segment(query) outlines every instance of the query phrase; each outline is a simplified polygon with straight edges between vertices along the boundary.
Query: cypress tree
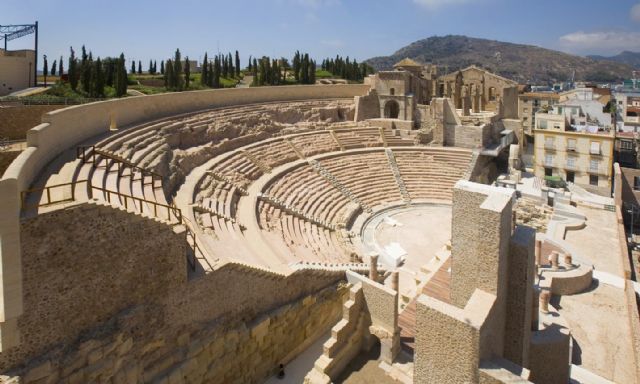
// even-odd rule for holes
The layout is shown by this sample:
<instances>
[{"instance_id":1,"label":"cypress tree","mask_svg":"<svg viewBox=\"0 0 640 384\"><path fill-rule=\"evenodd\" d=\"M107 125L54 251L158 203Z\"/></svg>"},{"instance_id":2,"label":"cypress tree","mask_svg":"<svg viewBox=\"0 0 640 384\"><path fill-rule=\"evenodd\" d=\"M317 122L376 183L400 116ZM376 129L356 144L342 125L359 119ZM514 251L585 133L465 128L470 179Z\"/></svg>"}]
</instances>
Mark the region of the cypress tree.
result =
<instances>
[{"instance_id":1,"label":"cypress tree","mask_svg":"<svg viewBox=\"0 0 640 384\"><path fill-rule=\"evenodd\" d=\"M182 71L182 63L181 54L179 50L180 49L176 49L173 62L172 61L173 69L173 87L177 89L178 91L182 91L183 87Z\"/></svg>"},{"instance_id":2,"label":"cypress tree","mask_svg":"<svg viewBox=\"0 0 640 384\"><path fill-rule=\"evenodd\" d=\"M204 58L202 66L201 76L201 80L200 81L201 85L205 86L209 84L209 78L208 80L209 72L208 54L205 52Z\"/></svg>"},{"instance_id":3,"label":"cypress tree","mask_svg":"<svg viewBox=\"0 0 640 384\"><path fill-rule=\"evenodd\" d=\"M309 84L315 84L316 80L316 63L313 59L310 64L309 71Z\"/></svg>"},{"instance_id":4,"label":"cypress tree","mask_svg":"<svg viewBox=\"0 0 640 384\"><path fill-rule=\"evenodd\" d=\"M222 55L221 59L222 63L221 62L222 68L222 77L227 78L228 76L228 64L226 58L226 56Z\"/></svg>"},{"instance_id":5,"label":"cypress tree","mask_svg":"<svg viewBox=\"0 0 640 384\"><path fill-rule=\"evenodd\" d=\"M138 69L137 73L140 74L142 74L142 69L141 62L139 59L138 65Z\"/></svg>"},{"instance_id":6,"label":"cypress tree","mask_svg":"<svg viewBox=\"0 0 640 384\"><path fill-rule=\"evenodd\" d=\"M190 66L189 57L187 56L186 55L185 60L184 77L185 89L187 89L189 88L190 80Z\"/></svg>"},{"instance_id":7,"label":"cypress tree","mask_svg":"<svg viewBox=\"0 0 640 384\"><path fill-rule=\"evenodd\" d=\"M95 63L91 72L92 76L92 89L91 96L100 98L104 97L105 78L104 75L102 63L100 58L98 58Z\"/></svg>"},{"instance_id":8,"label":"cypress tree","mask_svg":"<svg viewBox=\"0 0 640 384\"><path fill-rule=\"evenodd\" d=\"M126 63L125 58L123 52L117 60L115 66L115 80L116 96L121 97L126 94L127 90L128 83L127 76Z\"/></svg>"},{"instance_id":9,"label":"cypress tree","mask_svg":"<svg viewBox=\"0 0 640 384\"><path fill-rule=\"evenodd\" d=\"M293 58L292 62L294 74L294 77L297 83L300 79L301 58L299 51L296 51Z\"/></svg>"},{"instance_id":10,"label":"cypress tree","mask_svg":"<svg viewBox=\"0 0 640 384\"><path fill-rule=\"evenodd\" d=\"M248 71L249 73L253 73L252 60L251 54L249 57L248 64Z\"/></svg>"},{"instance_id":11,"label":"cypress tree","mask_svg":"<svg viewBox=\"0 0 640 384\"><path fill-rule=\"evenodd\" d=\"M213 88L213 83L215 69L214 71L214 63L210 61L208 64L207 84L209 87ZM215 63L215 58L214 61Z\"/></svg>"},{"instance_id":12,"label":"cypress tree","mask_svg":"<svg viewBox=\"0 0 640 384\"><path fill-rule=\"evenodd\" d=\"M221 63L221 57L217 56L214 63L213 79L212 82L214 88L220 88L221 82L220 84L221 68L222 70Z\"/></svg>"},{"instance_id":13,"label":"cypress tree","mask_svg":"<svg viewBox=\"0 0 640 384\"><path fill-rule=\"evenodd\" d=\"M174 85L173 80L173 64L171 59L170 59L166 61L165 72L165 76L164 74L165 82L165 87L168 89L173 89Z\"/></svg>"},{"instance_id":14,"label":"cypress tree","mask_svg":"<svg viewBox=\"0 0 640 384\"><path fill-rule=\"evenodd\" d=\"M150 59L149 64L148 73L150 74L154 74L153 65L153 61L151 60Z\"/></svg>"},{"instance_id":15,"label":"cypress tree","mask_svg":"<svg viewBox=\"0 0 640 384\"><path fill-rule=\"evenodd\" d=\"M69 70L68 75L71 88L74 92L77 88L78 82L77 63L78 65L77 60L75 56L75 52L72 47L70 47Z\"/></svg>"},{"instance_id":16,"label":"cypress tree","mask_svg":"<svg viewBox=\"0 0 640 384\"><path fill-rule=\"evenodd\" d=\"M59 68L58 70L59 76L63 76L64 72L63 60L62 56L60 56L59 63Z\"/></svg>"},{"instance_id":17,"label":"cypress tree","mask_svg":"<svg viewBox=\"0 0 640 384\"><path fill-rule=\"evenodd\" d=\"M161 68L160 70L162 75L166 74L165 73L165 69L164 60L162 60L161 63Z\"/></svg>"},{"instance_id":18,"label":"cypress tree","mask_svg":"<svg viewBox=\"0 0 640 384\"><path fill-rule=\"evenodd\" d=\"M113 58L106 58L102 63L104 72L105 74L105 82L106 86L110 86L111 88L114 84L115 64L115 63Z\"/></svg>"},{"instance_id":19,"label":"cypress tree","mask_svg":"<svg viewBox=\"0 0 640 384\"><path fill-rule=\"evenodd\" d=\"M92 54L90 51L88 58L84 62L82 72L82 84L84 92L90 95L92 91L91 82L92 78L93 62Z\"/></svg>"},{"instance_id":20,"label":"cypress tree","mask_svg":"<svg viewBox=\"0 0 640 384\"><path fill-rule=\"evenodd\" d=\"M57 62L55 59L54 61L51 68L51 75L54 76L56 75L57 63Z\"/></svg>"},{"instance_id":21,"label":"cypress tree","mask_svg":"<svg viewBox=\"0 0 640 384\"><path fill-rule=\"evenodd\" d=\"M48 73L48 68L47 55L43 55L43 70L44 80L44 84L45 88L47 86L47 82L46 80Z\"/></svg>"},{"instance_id":22,"label":"cypress tree","mask_svg":"<svg viewBox=\"0 0 640 384\"><path fill-rule=\"evenodd\" d=\"M254 76L256 76L257 78L258 70L257 60L255 57L253 60L253 72Z\"/></svg>"},{"instance_id":23,"label":"cypress tree","mask_svg":"<svg viewBox=\"0 0 640 384\"><path fill-rule=\"evenodd\" d=\"M235 69L236 77L240 78L240 58L239 53L236 49L235 54Z\"/></svg>"},{"instance_id":24,"label":"cypress tree","mask_svg":"<svg viewBox=\"0 0 640 384\"><path fill-rule=\"evenodd\" d=\"M131 65L130 73L133 74L137 73L136 72L136 65L135 61L132 60Z\"/></svg>"}]
</instances>

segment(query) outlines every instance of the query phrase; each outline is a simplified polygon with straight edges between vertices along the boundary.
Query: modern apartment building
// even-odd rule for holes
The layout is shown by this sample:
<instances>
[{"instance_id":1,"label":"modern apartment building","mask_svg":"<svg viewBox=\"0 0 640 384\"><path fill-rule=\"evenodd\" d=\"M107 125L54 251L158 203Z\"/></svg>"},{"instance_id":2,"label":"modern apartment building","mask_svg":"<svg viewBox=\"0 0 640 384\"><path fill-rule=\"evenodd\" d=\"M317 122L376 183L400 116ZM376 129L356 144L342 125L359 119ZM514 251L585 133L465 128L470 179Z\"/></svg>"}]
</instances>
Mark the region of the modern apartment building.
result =
<instances>
[{"instance_id":1,"label":"modern apartment building","mask_svg":"<svg viewBox=\"0 0 640 384\"><path fill-rule=\"evenodd\" d=\"M610 196L615 132L608 127L593 125L590 116L579 107L556 106L553 111L546 113L536 113L536 125L534 131L534 171L537 177L552 176L558 176L569 182L573 183L595 193Z\"/></svg>"}]
</instances>

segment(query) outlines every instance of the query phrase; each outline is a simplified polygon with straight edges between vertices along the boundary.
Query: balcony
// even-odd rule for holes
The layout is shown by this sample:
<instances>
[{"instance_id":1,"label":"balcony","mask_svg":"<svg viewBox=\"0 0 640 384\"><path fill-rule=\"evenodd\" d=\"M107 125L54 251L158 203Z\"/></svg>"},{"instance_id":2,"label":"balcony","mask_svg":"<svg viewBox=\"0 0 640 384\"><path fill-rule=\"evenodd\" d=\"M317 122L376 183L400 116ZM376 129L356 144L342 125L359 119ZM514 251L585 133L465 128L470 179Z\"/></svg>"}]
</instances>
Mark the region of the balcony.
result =
<instances>
[{"instance_id":1,"label":"balcony","mask_svg":"<svg viewBox=\"0 0 640 384\"><path fill-rule=\"evenodd\" d=\"M568 152L576 152L577 150L575 145L567 145L566 150Z\"/></svg>"}]
</instances>

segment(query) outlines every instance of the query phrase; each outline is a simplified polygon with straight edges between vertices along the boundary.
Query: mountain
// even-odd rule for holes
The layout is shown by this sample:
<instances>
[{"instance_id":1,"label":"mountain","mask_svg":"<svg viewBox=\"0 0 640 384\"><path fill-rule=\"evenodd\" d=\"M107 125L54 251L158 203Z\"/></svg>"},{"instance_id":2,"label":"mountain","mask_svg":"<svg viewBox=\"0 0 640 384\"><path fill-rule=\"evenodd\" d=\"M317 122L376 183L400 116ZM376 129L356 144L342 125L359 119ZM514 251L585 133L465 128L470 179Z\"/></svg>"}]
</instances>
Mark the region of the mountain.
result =
<instances>
[{"instance_id":1,"label":"mountain","mask_svg":"<svg viewBox=\"0 0 640 384\"><path fill-rule=\"evenodd\" d=\"M627 64L572 55L535 46L518 44L454 35L431 37L417 41L397 51L389 56L374 57L365 61L377 70L389 70L397 62L406 57L425 63L433 63L438 65L440 74L449 72L475 65L500 75L522 83L538 84L570 80L575 70L575 80L605 82L610 82L630 78L633 68Z\"/></svg>"},{"instance_id":2,"label":"mountain","mask_svg":"<svg viewBox=\"0 0 640 384\"><path fill-rule=\"evenodd\" d=\"M623 51L623 52L617 55L608 57L595 55L586 56L589 58L600 61L612 61L629 65L637 69L640 69L640 52Z\"/></svg>"}]
</instances>

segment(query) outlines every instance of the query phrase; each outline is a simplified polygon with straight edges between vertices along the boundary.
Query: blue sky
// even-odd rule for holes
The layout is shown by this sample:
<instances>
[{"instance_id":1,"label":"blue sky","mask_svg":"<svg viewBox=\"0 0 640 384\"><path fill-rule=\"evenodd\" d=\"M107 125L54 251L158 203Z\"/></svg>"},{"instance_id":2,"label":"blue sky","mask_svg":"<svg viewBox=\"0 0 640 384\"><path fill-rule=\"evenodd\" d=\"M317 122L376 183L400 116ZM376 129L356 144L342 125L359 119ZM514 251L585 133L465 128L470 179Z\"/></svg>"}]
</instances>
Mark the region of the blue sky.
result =
<instances>
[{"instance_id":1,"label":"blue sky","mask_svg":"<svg viewBox=\"0 0 640 384\"><path fill-rule=\"evenodd\" d=\"M165 1L19 0L0 0L0 25L27 23L38 20L40 24L40 53L49 55L50 61L62 55L67 59L70 44L78 51L83 43L97 56L114 56L123 51L128 59L142 60L145 70L149 59L161 60L170 56L177 47L193 59L201 59L205 52L239 50L244 64L249 55L291 56L296 49L307 51L317 59L340 54L361 60L374 56L390 54L413 41L434 35L459 34L519 43L532 44L579 54L615 54L625 49L640 51L640 1L636 0L291 0ZM29 47L34 43L31 37L9 42L9 49Z\"/></svg>"}]
</instances>

